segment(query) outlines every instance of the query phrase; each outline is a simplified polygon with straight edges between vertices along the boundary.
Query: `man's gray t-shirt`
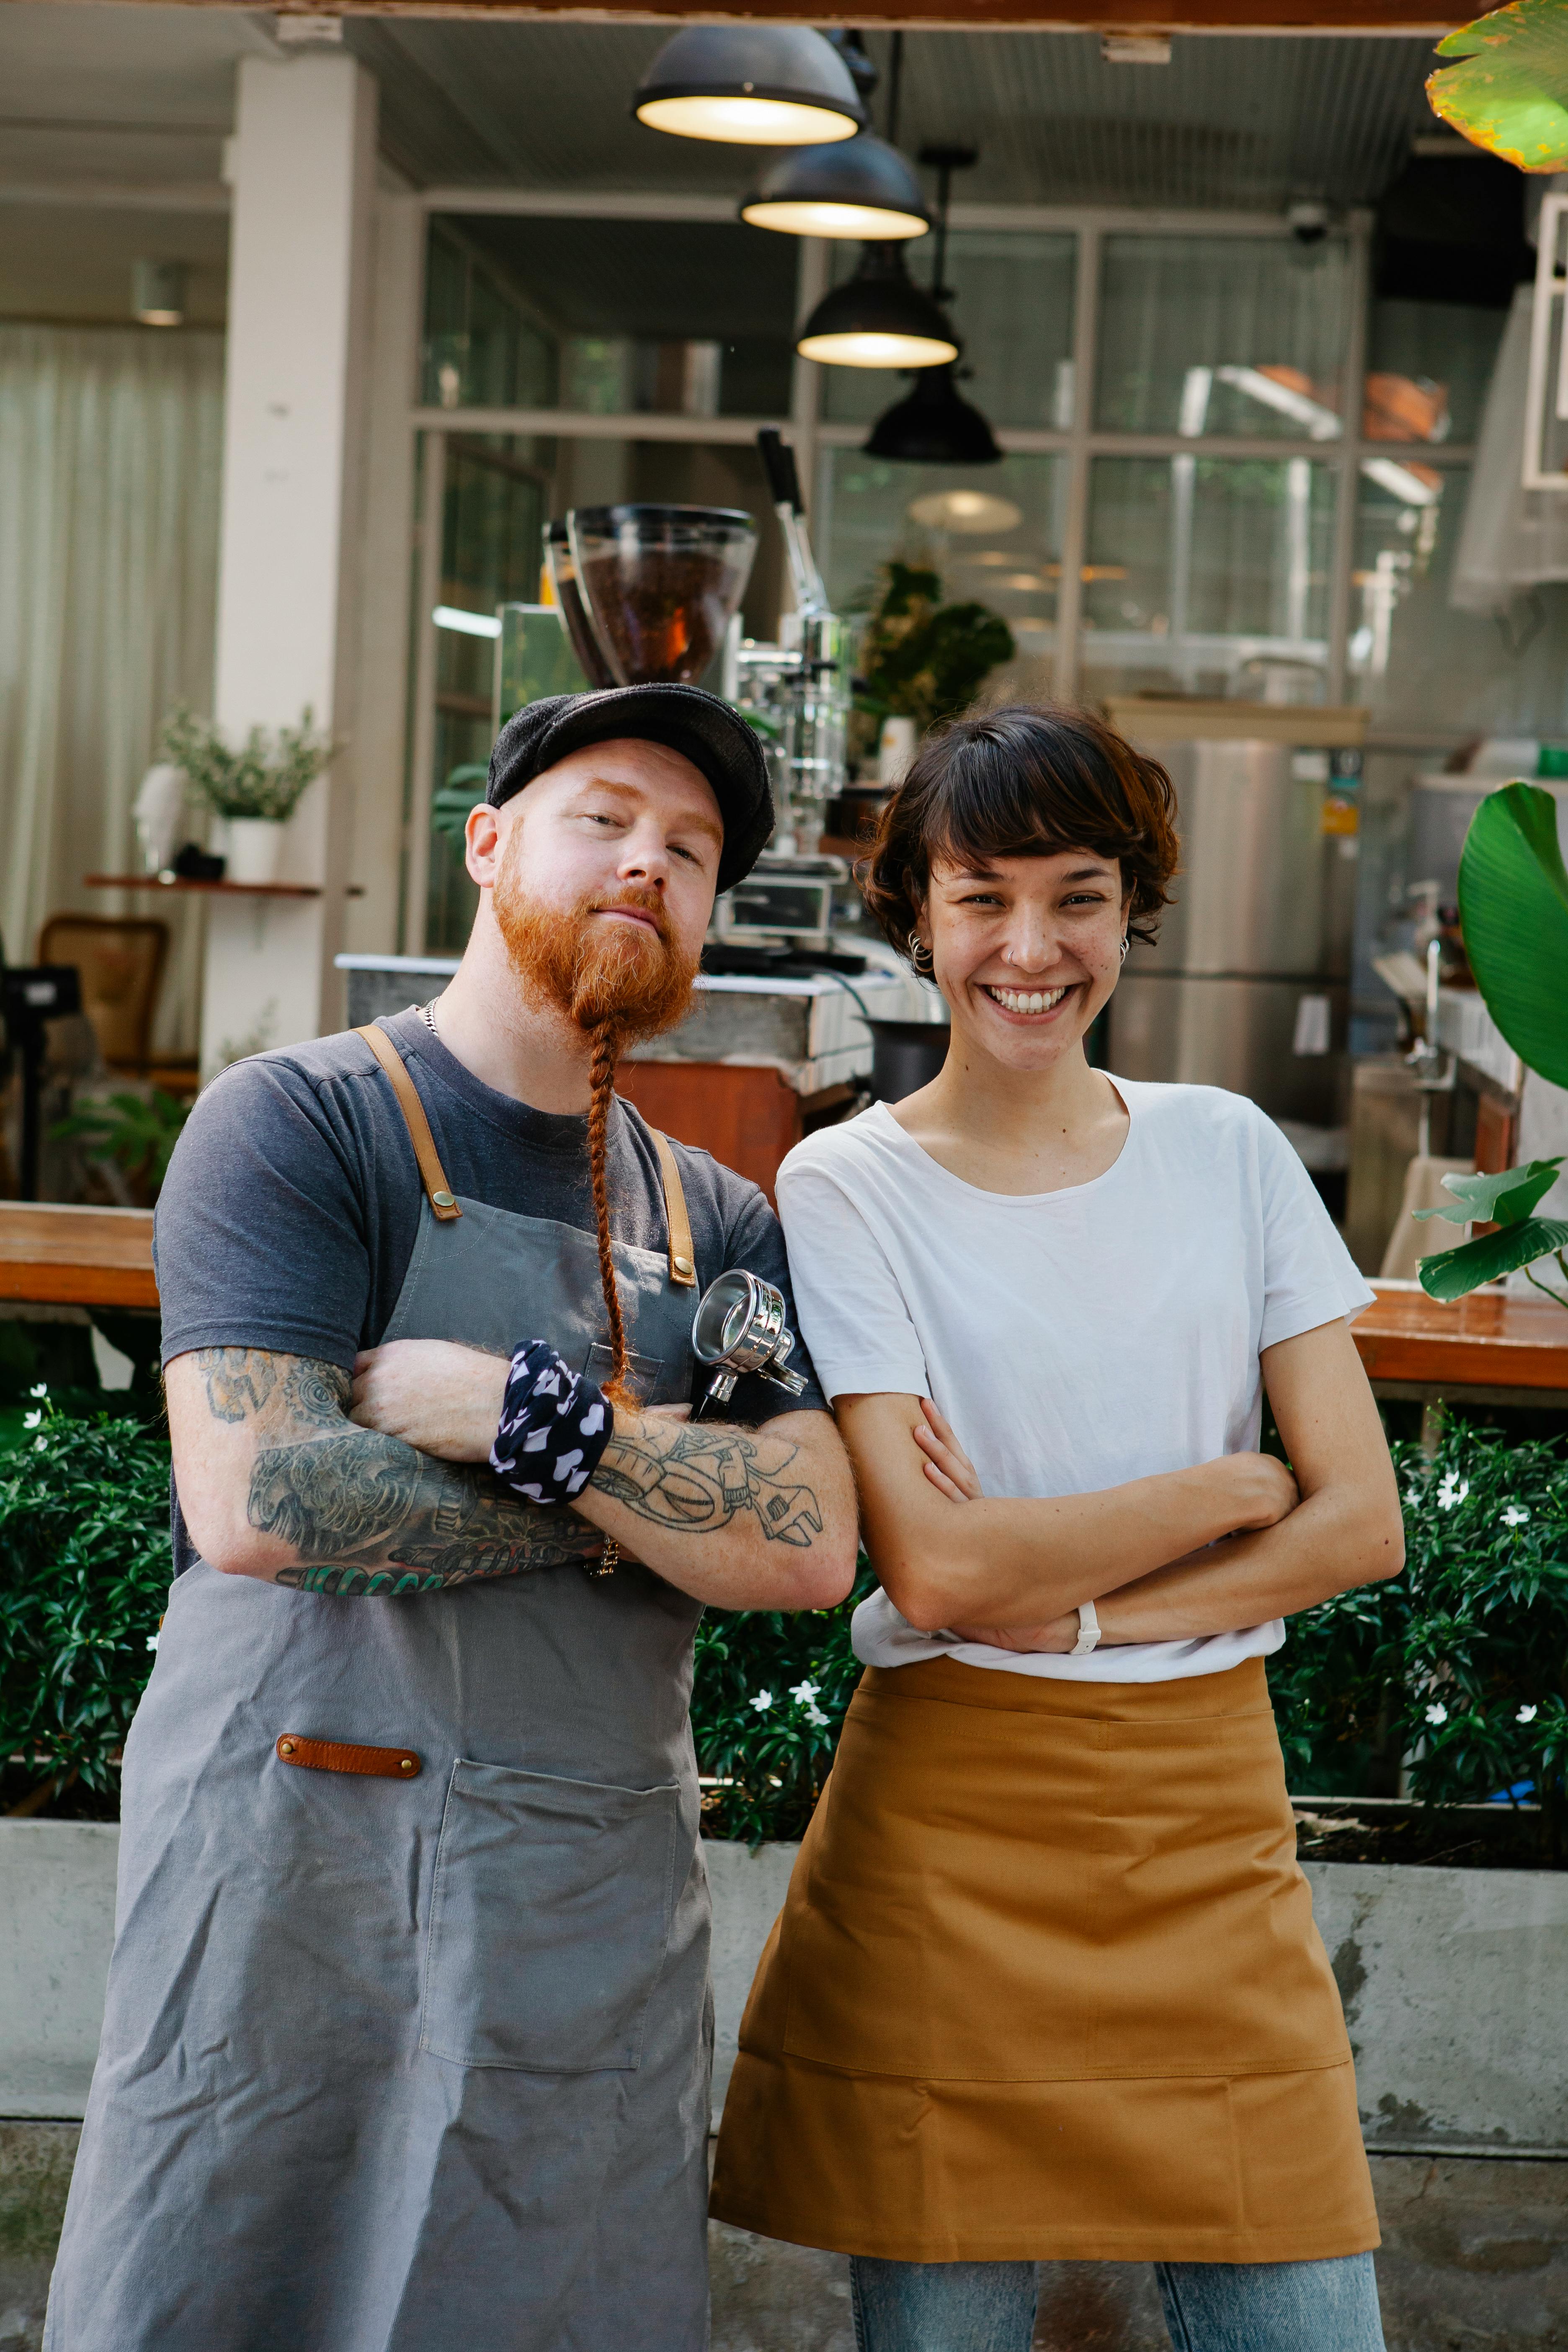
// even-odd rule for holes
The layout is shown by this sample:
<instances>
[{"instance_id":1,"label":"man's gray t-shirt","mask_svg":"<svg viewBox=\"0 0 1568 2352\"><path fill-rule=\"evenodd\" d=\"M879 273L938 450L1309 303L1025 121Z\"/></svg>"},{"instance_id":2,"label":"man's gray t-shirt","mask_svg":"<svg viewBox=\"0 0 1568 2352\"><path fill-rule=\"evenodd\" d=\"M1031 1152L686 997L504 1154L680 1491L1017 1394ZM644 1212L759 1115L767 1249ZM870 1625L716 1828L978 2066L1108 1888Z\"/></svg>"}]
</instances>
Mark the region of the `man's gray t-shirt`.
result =
<instances>
[{"instance_id":1,"label":"man's gray t-shirt","mask_svg":"<svg viewBox=\"0 0 1568 2352\"><path fill-rule=\"evenodd\" d=\"M203 1347L241 1346L324 1360L351 1371L357 1353L378 1343L395 1306L418 1231L423 1191L408 1130L387 1078L363 1040L351 1032L247 1059L223 1073L200 1095L173 1159L156 1209L154 1254L163 1312L163 1361ZM505 1211L595 1231L584 1117L543 1113L487 1087L449 1053L416 1010L380 1022L402 1053L424 1106L440 1160L454 1192ZM742 1266L777 1286L794 1316L783 1232L759 1187L672 1138L690 1222L698 1277L692 1302L722 1270ZM606 1134L608 1190L616 1241L658 1252L668 1247L667 1213L658 1156L647 1125L633 1107L616 1097ZM722 1417L755 1425L785 1412L827 1408L802 1348L791 1362L809 1378L800 1398L754 1377L741 1381ZM176 1569L194 1557L175 1504ZM521 1309L518 1341L533 1337Z\"/></svg>"}]
</instances>

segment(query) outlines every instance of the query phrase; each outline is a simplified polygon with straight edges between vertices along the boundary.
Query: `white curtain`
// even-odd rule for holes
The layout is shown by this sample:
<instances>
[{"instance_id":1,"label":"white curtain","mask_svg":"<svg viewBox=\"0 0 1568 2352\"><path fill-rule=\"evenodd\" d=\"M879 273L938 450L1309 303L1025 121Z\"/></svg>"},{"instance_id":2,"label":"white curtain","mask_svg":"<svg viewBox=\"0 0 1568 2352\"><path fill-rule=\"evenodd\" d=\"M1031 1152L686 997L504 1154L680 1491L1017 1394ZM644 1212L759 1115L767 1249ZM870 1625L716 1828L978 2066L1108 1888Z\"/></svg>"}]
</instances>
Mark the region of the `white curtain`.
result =
<instances>
[{"instance_id":1,"label":"white curtain","mask_svg":"<svg viewBox=\"0 0 1568 2352\"><path fill-rule=\"evenodd\" d=\"M84 889L84 875L140 870L130 808L168 709L181 698L205 711L211 701L222 436L223 338L217 333L0 326L0 938L9 961L32 961L40 923L56 910L156 914L171 922L172 946L154 1037L161 1052L195 1051L202 902Z\"/></svg>"}]
</instances>

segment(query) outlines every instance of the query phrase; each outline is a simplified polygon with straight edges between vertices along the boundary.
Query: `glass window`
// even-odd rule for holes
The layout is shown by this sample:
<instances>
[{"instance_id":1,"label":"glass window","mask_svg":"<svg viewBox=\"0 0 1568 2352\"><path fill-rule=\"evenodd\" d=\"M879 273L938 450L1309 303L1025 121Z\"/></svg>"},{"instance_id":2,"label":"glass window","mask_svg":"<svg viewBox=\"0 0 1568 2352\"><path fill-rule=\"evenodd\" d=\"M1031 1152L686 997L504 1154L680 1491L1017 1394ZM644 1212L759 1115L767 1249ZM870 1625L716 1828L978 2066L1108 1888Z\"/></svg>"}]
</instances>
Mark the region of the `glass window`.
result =
<instances>
[{"instance_id":1,"label":"glass window","mask_svg":"<svg viewBox=\"0 0 1568 2352\"><path fill-rule=\"evenodd\" d=\"M1017 649L1016 661L986 688L1037 698L1049 695L1053 672L1065 460L1050 455L1008 456L1001 464L967 469L888 463L848 449L826 451L812 530L830 600L843 612L868 611L876 595L878 568L894 558L937 571L945 602L978 602L1006 619Z\"/></svg>"},{"instance_id":2,"label":"glass window","mask_svg":"<svg viewBox=\"0 0 1568 2352\"><path fill-rule=\"evenodd\" d=\"M950 311L963 344L963 394L996 426L1067 429L1072 424L1074 299L1077 240L1071 236L963 230L950 236L946 276L954 292ZM881 372L835 366L824 369L824 413L831 421L868 422L902 396L907 380ZM910 276L924 289L930 282L934 245L929 235L906 247ZM853 276L861 247L846 242L833 247L834 283Z\"/></svg>"},{"instance_id":3,"label":"glass window","mask_svg":"<svg viewBox=\"0 0 1568 2352\"><path fill-rule=\"evenodd\" d=\"M458 767L488 763L493 731L495 640L460 626L462 614L492 622L500 602L532 600L539 592L542 525L546 519L555 444L518 436L453 435L447 442L439 608L444 618L420 616L436 632L435 786L439 789ZM459 949L467 937L478 895L465 870L459 844L436 830L431 840L426 935L432 952Z\"/></svg>"},{"instance_id":4,"label":"glass window","mask_svg":"<svg viewBox=\"0 0 1568 2352\"><path fill-rule=\"evenodd\" d=\"M462 215L432 219L427 284L424 398L447 408L485 404L559 406L596 413L784 415L789 408L799 241L736 224L563 219L522 215Z\"/></svg>"},{"instance_id":5,"label":"glass window","mask_svg":"<svg viewBox=\"0 0 1568 2352\"><path fill-rule=\"evenodd\" d=\"M1369 705L1379 725L1406 724L1423 730L1453 727L1477 736L1556 737L1568 719L1568 584L1552 583L1521 593L1502 615L1456 610L1448 599L1470 482L1468 469L1373 458L1363 466L1355 544L1349 666L1350 696Z\"/></svg>"},{"instance_id":6,"label":"glass window","mask_svg":"<svg viewBox=\"0 0 1568 2352\"><path fill-rule=\"evenodd\" d=\"M530 313L457 224L432 219L427 246L422 399L428 405L554 406L559 349L545 322Z\"/></svg>"},{"instance_id":7,"label":"glass window","mask_svg":"<svg viewBox=\"0 0 1568 2352\"><path fill-rule=\"evenodd\" d=\"M1099 457L1092 464L1081 660L1086 688L1098 694L1157 690L1297 701L1322 700L1334 492L1332 469L1308 459L1213 459L1195 454L1163 458Z\"/></svg>"},{"instance_id":8,"label":"glass window","mask_svg":"<svg viewBox=\"0 0 1568 2352\"><path fill-rule=\"evenodd\" d=\"M1508 315L1507 310L1408 299L1380 299L1372 306L1364 432L1369 437L1414 441L1472 440L1479 431L1482 408Z\"/></svg>"},{"instance_id":9,"label":"glass window","mask_svg":"<svg viewBox=\"0 0 1568 2352\"><path fill-rule=\"evenodd\" d=\"M1341 371L1347 331L1348 243L1334 236L1305 248L1290 238L1114 236L1104 246L1096 424L1105 430L1331 439L1341 432Z\"/></svg>"}]
</instances>

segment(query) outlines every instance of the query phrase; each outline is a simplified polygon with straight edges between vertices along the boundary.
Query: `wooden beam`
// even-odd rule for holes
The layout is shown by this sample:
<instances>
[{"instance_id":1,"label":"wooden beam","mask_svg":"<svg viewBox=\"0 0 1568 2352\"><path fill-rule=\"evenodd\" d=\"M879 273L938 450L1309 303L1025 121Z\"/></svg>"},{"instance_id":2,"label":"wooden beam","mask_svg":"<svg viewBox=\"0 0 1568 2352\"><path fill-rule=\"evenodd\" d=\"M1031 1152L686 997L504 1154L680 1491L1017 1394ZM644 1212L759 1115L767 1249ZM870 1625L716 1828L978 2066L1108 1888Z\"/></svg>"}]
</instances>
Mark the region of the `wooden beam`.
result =
<instances>
[{"instance_id":1,"label":"wooden beam","mask_svg":"<svg viewBox=\"0 0 1568 2352\"><path fill-rule=\"evenodd\" d=\"M691 6L687 0L600 0L590 7L576 0L294 0L278 12L287 17L362 16L402 18L644 23L770 21L949 31L1028 29L1064 31L1438 37L1484 13L1484 0L1474 5L1442 5L1442 0L829 0L829 5L807 10L799 0L751 0L751 5ZM185 5L249 8L253 0L184 0ZM122 5L163 5L163 0L118 0Z\"/></svg>"}]
</instances>

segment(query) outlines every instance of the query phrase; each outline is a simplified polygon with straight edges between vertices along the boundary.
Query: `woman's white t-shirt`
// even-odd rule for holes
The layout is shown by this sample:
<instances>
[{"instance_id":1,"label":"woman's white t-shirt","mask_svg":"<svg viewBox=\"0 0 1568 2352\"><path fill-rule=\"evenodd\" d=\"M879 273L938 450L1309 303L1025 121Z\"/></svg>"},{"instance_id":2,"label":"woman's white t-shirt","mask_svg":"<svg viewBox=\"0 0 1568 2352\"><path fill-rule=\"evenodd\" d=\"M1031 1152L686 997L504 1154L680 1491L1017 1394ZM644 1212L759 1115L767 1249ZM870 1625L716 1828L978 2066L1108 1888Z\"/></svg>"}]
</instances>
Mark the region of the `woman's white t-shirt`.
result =
<instances>
[{"instance_id":1,"label":"woman's white t-shirt","mask_svg":"<svg viewBox=\"0 0 1568 2352\"><path fill-rule=\"evenodd\" d=\"M952 1423L990 1496L1042 1497L1098 1491L1257 1447L1262 1413L1261 1350L1361 1309L1373 1301L1293 1148L1251 1100L1215 1088L1115 1080L1131 1121L1119 1160L1092 1181L1047 1193L1016 1197L980 1191L948 1172L906 1134L884 1105L807 1138L782 1163L776 1187L802 1334L826 1394L901 1392L929 1396ZM855 1612L853 1646L863 1663L889 1667L948 1654L972 1665L1051 1677L1135 1683L1208 1674L1279 1648L1285 1635L1279 1620L1199 1639L1102 1648L1083 1657L1013 1652L915 1631L879 1591Z\"/></svg>"}]
</instances>

